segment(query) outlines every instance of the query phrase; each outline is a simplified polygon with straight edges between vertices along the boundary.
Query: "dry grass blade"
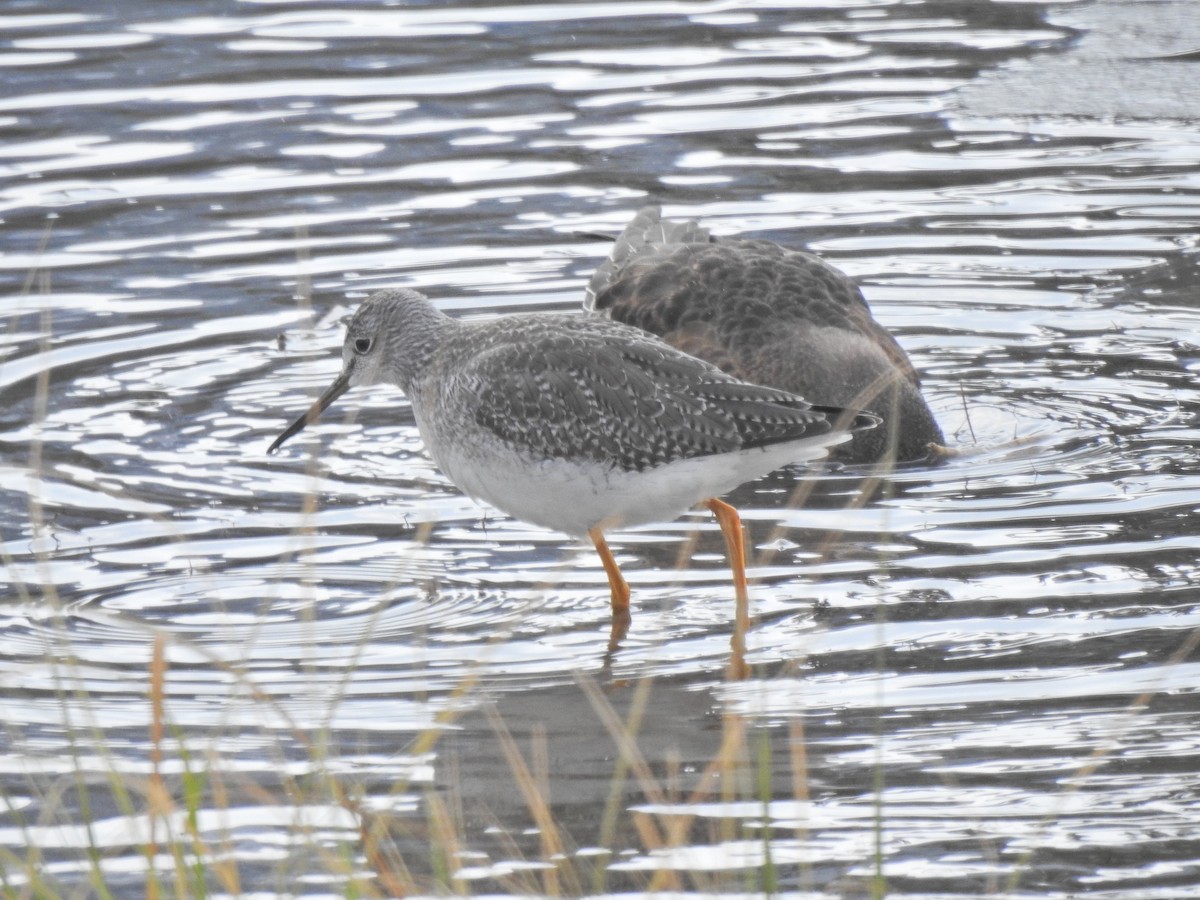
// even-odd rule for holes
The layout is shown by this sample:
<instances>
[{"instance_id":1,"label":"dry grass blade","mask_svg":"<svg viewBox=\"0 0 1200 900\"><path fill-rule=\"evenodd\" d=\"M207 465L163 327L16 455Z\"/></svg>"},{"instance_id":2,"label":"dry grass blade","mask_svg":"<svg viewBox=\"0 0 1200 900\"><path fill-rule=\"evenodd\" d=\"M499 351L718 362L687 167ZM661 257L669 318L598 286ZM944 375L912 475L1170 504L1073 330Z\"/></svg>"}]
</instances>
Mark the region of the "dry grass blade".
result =
<instances>
[{"instance_id":1,"label":"dry grass blade","mask_svg":"<svg viewBox=\"0 0 1200 900\"><path fill-rule=\"evenodd\" d=\"M173 803L162 776L164 720L165 684L167 666L165 656L165 637L160 631L154 637L150 670L149 696L151 708L150 739L150 752L151 772L147 794L147 816L149 824L149 837L145 852L150 868L146 884L146 900L158 900L160 889L158 880L154 875L154 862L158 852L158 842L157 833L160 821L164 826L173 810Z\"/></svg>"},{"instance_id":2,"label":"dry grass blade","mask_svg":"<svg viewBox=\"0 0 1200 900\"><path fill-rule=\"evenodd\" d=\"M549 896L561 896L563 892L560 877L565 871L566 852L560 829L554 819L550 808L549 799L540 789L538 781L522 756L507 726L494 708L489 705L487 709L488 718L521 793L539 831L543 858L552 866L543 872L543 892ZM568 891L573 896L578 896L582 890L577 878L569 877Z\"/></svg>"},{"instance_id":3,"label":"dry grass blade","mask_svg":"<svg viewBox=\"0 0 1200 900\"><path fill-rule=\"evenodd\" d=\"M337 799L341 806L355 817L359 825L359 836L363 853L376 881L382 889L382 896L399 898L406 897L415 892L413 879L402 858L385 839L389 836L387 818L364 809L356 800L339 792Z\"/></svg>"},{"instance_id":4,"label":"dry grass blade","mask_svg":"<svg viewBox=\"0 0 1200 900\"><path fill-rule=\"evenodd\" d=\"M743 717L730 713L723 718L722 743L716 755L705 768L694 790L682 807L694 806L711 797L719 787L723 801L733 801L737 787L737 774L746 756L746 725ZM594 682L580 677L579 683L611 736L617 744L620 756L633 771L648 802L659 807L667 807L667 797L638 746L635 733L624 723ZM665 848L681 847L687 839L696 818L695 814L682 813L668 817L661 825L645 815L635 816L634 823L644 849L649 852ZM650 887L651 891L678 889L678 873L668 869L659 869L654 874Z\"/></svg>"}]
</instances>

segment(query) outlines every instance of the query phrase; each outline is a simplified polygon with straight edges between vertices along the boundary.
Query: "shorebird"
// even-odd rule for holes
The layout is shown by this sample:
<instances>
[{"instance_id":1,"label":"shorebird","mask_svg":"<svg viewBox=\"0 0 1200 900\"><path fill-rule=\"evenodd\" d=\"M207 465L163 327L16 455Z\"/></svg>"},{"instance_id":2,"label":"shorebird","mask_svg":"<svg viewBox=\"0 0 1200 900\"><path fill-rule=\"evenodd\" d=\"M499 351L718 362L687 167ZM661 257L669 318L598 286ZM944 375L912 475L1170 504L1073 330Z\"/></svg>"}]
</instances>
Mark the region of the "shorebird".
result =
<instances>
[{"instance_id":1,"label":"shorebird","mask_svg":"<svg viewBox=\"0 0 1200 900\"><path fill-rule=\"evenodd\" d=\"M874 318L859 288L849 277L819 257L765 240L716 238L695 221L663 221L658 207L642 208L617 239L609 258L598 267L586 290L585 308L661 336L670 344L741 379L801 395L814 404L872 411L884 420L881 428L858 431L850 441L833 450L833 456L846 462L905 461L929 457L945 439L921 393L919 378L905 351Z\"/></svg>"},{"instance_id":2,"label":"shorebird","mask_svg":"<svg viewBox=\"0 0 1200 900\"><path fill-rule=\"evenodd\" d=\"M270 445L269 454L309 424L352 386L384 383L398 386L409 398L424 445L442 472L463 492L517 518L570 535L590 538L601 558L610 586L614 646L628 628L630 591L603 535L607 530L669 519L703 501L716 517L726 541L738 605L735 652L748 622L744 543L738 512L718 498L738 485L789 463L814 461L855 432L878 424L872 415L814 406L798 396L778 389L747 384L641 330L601 318L578 315L525 314L480 321L460 321L447 316L416 290L390 289L372 294L353 314L343 343L343 370L323 394Z\"/></svg>"}]
</instances>

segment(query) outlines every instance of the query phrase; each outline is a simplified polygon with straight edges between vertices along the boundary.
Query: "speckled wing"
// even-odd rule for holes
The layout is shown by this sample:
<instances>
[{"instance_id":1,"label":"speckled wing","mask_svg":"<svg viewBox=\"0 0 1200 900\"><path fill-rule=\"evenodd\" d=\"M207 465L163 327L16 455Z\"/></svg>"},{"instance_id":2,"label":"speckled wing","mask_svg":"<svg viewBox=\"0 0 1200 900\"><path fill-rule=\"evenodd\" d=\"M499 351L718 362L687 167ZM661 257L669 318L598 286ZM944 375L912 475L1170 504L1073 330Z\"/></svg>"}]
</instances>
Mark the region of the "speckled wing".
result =
<instances>
[{"instance_id":1,"label":"speckled wing","mask_svg":"<svg viewBox=\"0 0 1200 900\"><path fill-rule=\"evenodd\" d=\"M678 460L813 437L830 432L835 411L817 410L801 398L780 390L741 383L711 366L636 330L603 320L574 317L544 317L553 328L538 329L535 319L520 339L491 347L472 363L472 383L461 388L478 391L481 403L473 404L475 421L514 447L537 458L563 458L612 463L624 469L640 471Z\"/></svg>"}]
</instances>

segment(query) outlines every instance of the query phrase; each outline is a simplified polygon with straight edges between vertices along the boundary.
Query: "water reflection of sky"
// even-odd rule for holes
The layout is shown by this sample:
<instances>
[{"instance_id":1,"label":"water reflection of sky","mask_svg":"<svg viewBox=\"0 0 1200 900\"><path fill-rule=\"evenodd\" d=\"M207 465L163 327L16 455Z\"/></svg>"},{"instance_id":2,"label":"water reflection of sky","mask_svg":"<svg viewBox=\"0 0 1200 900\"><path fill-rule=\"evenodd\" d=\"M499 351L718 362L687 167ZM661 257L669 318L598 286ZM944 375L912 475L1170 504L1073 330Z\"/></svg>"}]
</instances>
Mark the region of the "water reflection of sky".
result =
<instances>
[{"instance_id":1,"label":"water reflection of sky","mask_svg":"<svg viewBox=\"0 0 1200 900\"><path fill-rule=\"evenodd\" d=\"M655 871L713 893L740 891L768 848L787 878L835 897L867 877L877 842L893 893L995 893L1018 866L1025 886L1066 893L1172 890L1195 881L1194 802L1177 788L1192 771L1194 666L1180 650L1196 627L1196 339L1200 322L1187 289L1200 144L1190 123L985 118L948 93L986 71L1070 40L1035 4L830 3L797 5L674 3L367 8L254 5L213 15L206 6L0 13L6 93L0 100L0 309L1 656L6 728L0 759L0 846L20 859L43 847L47 876L67 894L85 882L96 846L115 895L144 894L145 804L121 799L149 771L147 686L154 633L167 633L167 708L176 749L161 764L174 777L204 758L237 799L205 794L194 828L237 865L246 892L346 882L327 849L355 842L360 818L300 783L331 771L400 823L429 823L432 787L489 816L463 817L457 877L473 891L518 891L551 863L503 750L499 720L523 747L544 742L554 815L574 840L569 866L600 864L612 890L644 889ZM823 472L797 509L790 473L736 491L754 546L753 680L725 685L733 597L716 526L698 514L613 537L634 594L634 627L618 654L607 655L608 589L593 555L558 535L487 513L455 491L423 454L409 407L398 392L362 391L281 458L264 448L337 369L342 319L368 290L391 284L419 286L457 316L575 307L606 242L640 204L653 201L725 234L752 233L815 249L855 276L924 375L927 393L956 454L940 466L896 472L860 507L857 473ZM631 838L611 859L596 851L618 751L596 692L628 718L646 678L655 699L636 741L663 793L635 780L615 793L625 835L652 816L694 815L705 825L657 852ZM725 735L737 727L772 777L765 802L755 785L695 797ZM392 828L395 847L423 875L429 846ZM410 743L436 723L443 736L430 748Z\"/></svg>"}]
</instances>

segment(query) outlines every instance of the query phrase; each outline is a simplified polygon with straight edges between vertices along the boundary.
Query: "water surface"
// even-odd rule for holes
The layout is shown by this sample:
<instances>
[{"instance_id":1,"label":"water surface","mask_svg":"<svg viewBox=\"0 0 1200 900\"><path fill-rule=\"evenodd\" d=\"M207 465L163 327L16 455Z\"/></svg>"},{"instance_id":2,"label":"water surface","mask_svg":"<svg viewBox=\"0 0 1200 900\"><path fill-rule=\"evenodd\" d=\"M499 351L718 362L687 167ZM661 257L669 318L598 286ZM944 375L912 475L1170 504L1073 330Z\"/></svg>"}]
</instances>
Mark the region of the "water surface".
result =
<instances>
[{"instance_id":1,"label":"water surface","mask_svg":"<svg viewBox=\"0 0 1200 900\"><path fill-rule=\"evenodd\" d=\"M1189 897L1200 879L1197 684L1200 348L1194 255L1200 137L1187 121L1006 120L974 113L954 93L1000 65L1066 50L1075 36L1036 2L536 3L510 6L268 2L216 6L190 0L169 5L11 3L1 15L0 315L3 748L0 752L0 860L6 882L76 896L101 879L116 896L142 896L151 866L169 883L180 869L163 835L186 839L215 894L345 895L355 877L386 895L390 868L369 853L358 828L375 822L419 889L479 893L787 890L814 897L859 896L878 872L894 896ZM728 234L753 234L817 251L860 280L876 313L912 355L954 454L940 466L907 468L865 487L858 472L779 473L736 491L754 550L750 681L725 682L733 595L716 525L703 514L612 536L635 599L629 639L609 654L607 581L591 549L481 508L458 493L423 454L409 405L397 391L358 391L276 458L265 447L336 373L344 316L379 286L416 286L456 316L577 308L606 242L647 201ZM155 741L149 689L155 634L165 635L165 736ZM172 804L150 805L155 746ZM548 821L520 786L523 766L547 803Z\"/></svg>"}]
</instances>

